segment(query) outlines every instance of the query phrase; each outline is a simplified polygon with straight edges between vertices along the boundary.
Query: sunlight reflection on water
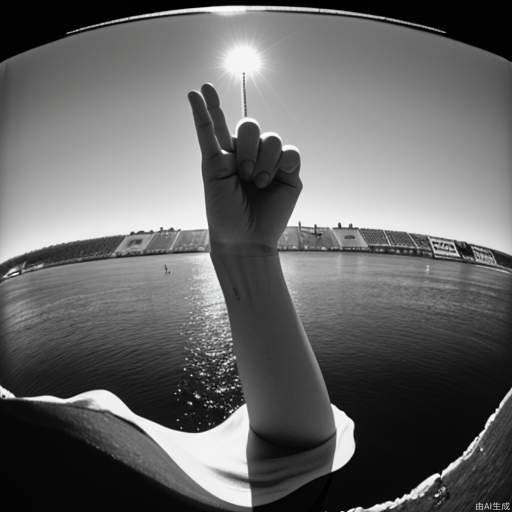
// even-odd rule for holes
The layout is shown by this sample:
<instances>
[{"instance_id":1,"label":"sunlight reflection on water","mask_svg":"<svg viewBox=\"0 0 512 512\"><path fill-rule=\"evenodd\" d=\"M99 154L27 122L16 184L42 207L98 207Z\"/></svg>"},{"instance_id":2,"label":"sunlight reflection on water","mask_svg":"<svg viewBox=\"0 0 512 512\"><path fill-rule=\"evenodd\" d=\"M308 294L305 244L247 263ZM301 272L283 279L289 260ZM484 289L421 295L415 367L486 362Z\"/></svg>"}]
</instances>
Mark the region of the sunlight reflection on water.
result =
<instances>
[{"instance_id":1,"label":"sunlight reflection on water","mask_svg":"<svg viewBox=\"0 0 512 512\"><path fill-rule=\"evenodd\" d=\"M405 492L424 477L447 465L467 447L512 383L509 370L512 360L511 332L512 276L471 265L402 256L355 254L282 253L281 259L286 281L325 378L331 401L355 420L358 447L347 472L334 476L332 484L355 490L362 482L372 481L373 502ZM244 401L236 369L227 313L218 280L207 254L175 254L107 260L52 268L22 275L0 285L0 383L19 396L49 394L64 397L92 389L105 388L118 395L133 411L164 425L190 432L207 430L221 422ZM172 269L172 276L163 273L164 262ZM425 273L425 260L431 269Z\"/></svg>"},{"instance_id":2,"label":"sunlight reflection on water","mask_svg":"<svg viewBox=\"0 0 512 512\"><path fill-rule=\"evenodd\" d=\"M177 403L176 428L189 431L199 431L215 426L225 419L243 403L242 389L237 372L228 316L221 290L212 275L208 260L203 260L197 263L186 300L192 305L183 326L179 333L185 340L185 365L182 370L182 375L177 389L174 393Z\"/></svg>"}]
</instances>

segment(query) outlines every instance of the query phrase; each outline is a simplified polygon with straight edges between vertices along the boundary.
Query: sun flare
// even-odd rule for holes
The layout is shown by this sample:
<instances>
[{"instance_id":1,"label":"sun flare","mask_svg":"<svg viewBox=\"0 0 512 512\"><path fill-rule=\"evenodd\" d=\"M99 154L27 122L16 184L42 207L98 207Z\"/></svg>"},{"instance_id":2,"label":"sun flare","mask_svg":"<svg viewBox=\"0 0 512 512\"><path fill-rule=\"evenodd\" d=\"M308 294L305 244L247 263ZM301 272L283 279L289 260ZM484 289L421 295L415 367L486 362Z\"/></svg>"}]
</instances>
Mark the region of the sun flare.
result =
<instances>
[{"instance_id":1,"label":"sun flare","mask_svg":"<svg viewBox=\"0 0 512 512\"><path fill-rule=\"evenodd\" d=\"M258 72L262 66L262 59L260 54L254 47L247 45L238 45L227 52L224 58L224 68L234 75L239 76L244 73L250 75Z\"/></svg>"}]
</instances>

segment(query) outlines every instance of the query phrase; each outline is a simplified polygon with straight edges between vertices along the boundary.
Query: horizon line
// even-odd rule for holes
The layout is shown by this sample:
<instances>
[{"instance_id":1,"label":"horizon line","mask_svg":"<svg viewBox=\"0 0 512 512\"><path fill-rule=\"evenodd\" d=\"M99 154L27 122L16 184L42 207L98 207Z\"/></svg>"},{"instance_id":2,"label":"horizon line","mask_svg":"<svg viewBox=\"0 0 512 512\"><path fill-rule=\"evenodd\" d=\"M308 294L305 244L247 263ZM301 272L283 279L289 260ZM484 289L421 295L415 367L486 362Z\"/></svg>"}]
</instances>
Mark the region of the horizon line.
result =
<instances>
[{"instance_id":1,"label":"horizon line","mask_svg":"<svg viewBox=\"0 0 512 512\"><path fill-rule=\"evenodd\" d=\"M362 227L351 225L340 226L338 225L332 227L328 226L321 226L313 223L313 225L306 225L299 221L298 225L287 225L285 229L290 228L295 228L299 229L299 226L303 228L314 229L315 225L319 229L350 229L357 230L366 229L387 232L398 232L405 233L409 235L417 235L466 244L472 246L488 249L512 257L512 253L506 252L500 249L495 249L479 243L469 242L456 238L420 233L413 231L408 231L396 229L369 227ZM208 228L190 228L184 229L171 227L167 229L149 230L133 230L125 234L119 234L103 235L90 238L84 238L72 240L64 242L60 242L29 250L6 259L0 262L0 266L9 261L37 251L68 244L104 238L119 237L124 237L141 235L155 235L162 232L210 231ZM392 247L393 243L388 245Z\"/></svg>"}]
</instances>

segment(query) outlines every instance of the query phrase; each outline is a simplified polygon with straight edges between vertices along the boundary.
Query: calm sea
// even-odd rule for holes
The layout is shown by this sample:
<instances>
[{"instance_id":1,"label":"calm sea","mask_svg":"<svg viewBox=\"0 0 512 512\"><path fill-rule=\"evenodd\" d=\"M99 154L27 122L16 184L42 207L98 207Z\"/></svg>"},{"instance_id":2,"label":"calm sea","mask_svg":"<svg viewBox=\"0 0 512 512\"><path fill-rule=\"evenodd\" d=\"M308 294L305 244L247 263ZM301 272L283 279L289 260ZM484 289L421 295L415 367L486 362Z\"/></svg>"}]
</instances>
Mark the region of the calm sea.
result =
<instances>
[{"instance_id":1,"label":"calm sea","mask_svg":"<svg viewBox=\"0 0 512 512\"><path fill-rule=\"evenodd\" d=\"M335 253L281 253L282 266L293 298L323 370L332 401L355 419L357 448L354 458L332 481L341 491L329 502L329 510L371 504L401 495L460 455L512 385L512 274L471 265L402 256ZM228 319L221 291L207 254L177 254L98 261L46 269L17 277L0 285L0 383L20 396L50 394L65 397L91 389L106 388L121 397L134 411L176 429L199 431L217 424L243 402L233 356ZM164 263L171 269L171 275L164 275Z\"/></svg>"}]
</instances>

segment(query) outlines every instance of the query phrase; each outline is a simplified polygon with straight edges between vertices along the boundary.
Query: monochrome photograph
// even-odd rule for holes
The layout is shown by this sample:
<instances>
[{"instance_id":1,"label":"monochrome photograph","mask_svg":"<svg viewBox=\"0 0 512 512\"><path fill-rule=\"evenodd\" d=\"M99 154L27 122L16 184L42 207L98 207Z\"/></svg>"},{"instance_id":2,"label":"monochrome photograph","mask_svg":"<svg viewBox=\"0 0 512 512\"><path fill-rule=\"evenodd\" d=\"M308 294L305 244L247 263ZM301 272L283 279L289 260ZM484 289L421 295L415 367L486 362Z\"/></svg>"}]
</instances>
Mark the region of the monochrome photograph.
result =
<instances>
[{"instance_id":1,"label":"monochrome photograph","mask_svg":"<svg viewBox=\"0 0 512 512\"><path fill-rule=\"evenodd\" d=\"M509 56L489 40L451 31L447 26L393 11L291 6L225 5L130 11L62 25L65 31L17 47L0 62L0 426L2 438L0 510L297 511L332 512L512 510L512 65Z\"/></svg>"}]
</instances>

